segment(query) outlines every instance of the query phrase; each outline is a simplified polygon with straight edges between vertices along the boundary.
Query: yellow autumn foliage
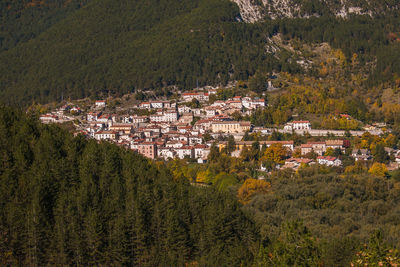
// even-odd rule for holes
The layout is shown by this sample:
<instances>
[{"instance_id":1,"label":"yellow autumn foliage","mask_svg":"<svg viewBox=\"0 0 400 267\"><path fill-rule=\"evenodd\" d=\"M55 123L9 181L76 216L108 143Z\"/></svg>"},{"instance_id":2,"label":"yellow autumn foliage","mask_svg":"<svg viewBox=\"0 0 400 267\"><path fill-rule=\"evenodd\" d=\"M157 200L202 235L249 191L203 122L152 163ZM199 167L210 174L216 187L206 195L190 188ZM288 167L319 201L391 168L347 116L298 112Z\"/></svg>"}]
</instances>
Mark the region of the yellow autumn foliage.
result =
<instances>
[{"instance_id":1,"label":"yellow autumn foliage","mask_svg":"<svg viewBox=\"0 0 400 267\"><path fill-rule=\"evenodd\" d=\"M261 180L250 178L251 179L247 179L239 189L238 192L238 198L240 202L244 204L248 203L255 194L266 193L268 192L271 186L271 184L265 180Z\"/></svg>"}]
</instances>

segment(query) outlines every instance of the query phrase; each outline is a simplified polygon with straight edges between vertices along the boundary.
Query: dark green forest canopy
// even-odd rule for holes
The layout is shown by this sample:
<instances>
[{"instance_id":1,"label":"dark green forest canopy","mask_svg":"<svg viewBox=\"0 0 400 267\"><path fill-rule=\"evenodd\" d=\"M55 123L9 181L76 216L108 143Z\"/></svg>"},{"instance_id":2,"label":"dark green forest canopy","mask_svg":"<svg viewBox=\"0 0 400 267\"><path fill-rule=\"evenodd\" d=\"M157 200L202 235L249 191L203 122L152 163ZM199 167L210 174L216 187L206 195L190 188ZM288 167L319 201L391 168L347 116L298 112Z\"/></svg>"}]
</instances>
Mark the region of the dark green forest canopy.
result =
<instances>
[{"instance_id":1,"label":"dark green forest canopy","mask_svg":"<svg viewBox=\"0 0 400 267\"><path fill-rule=\"evenodd\" d=\"M78 98L89 96L95 97L103 93L120 94L148 88L152 89L173 85L190 90L198 81L200 85L211 84L224 84L230 80L245 80L257 71L263 72L278 71L297 72L302 71L285 51L282 55L266 53L265 45L269 36L281 32L285 38L297 38L305 42L329 42L333 47L341 48L349 59L353 53L357 53L366 61L378 58L377 70L372 76L372 83L393 78L393 74L399 74L399 42L390 40L386 35L398 32L399 25L398 12L390 12L380 17L358 16L343 20L328 15L303 19L268 20L262 23L250 24L240 22L239 8L228 0L174 1L170 0L122 1L98 0L93 1L73 1L65 6L63 1L50 1L48 5L23 8L22 1L14 1L20 5L2 2L2 21L6 20L2 27L1 37L2 43L0 58L0 97L3 102L26 105L35 100L44 103L65 97Z\"/></svg>"},{"instance_id":2,"label":"dark green forest canopy","mask_svg":"<svg viewBox=\"0 0 400 267\"><path fill-rule=\"evenodd\" d=\"M331 169L307 168L296 174L290 171L281 172L269 178L272 186L268 193L255 196L248 205L242 206L237 202L235 187L223 193L212 187L197 187L174 177L164 164L152 162L135 153L108 143L98 143L80 136L76 137L55 125L41 125L35 117L10 108L0 107L0 266L13 265L74 265L181 266L191 263L197 263L201 266L292 266L307 261L309 266L346 266L376 229L384 234L370 251L379 256L372 260L380 261L391 248L398 248L400 228L400 181L398 175L390 179L374 177L366 174L340 176Z\"/></svg>"},{"instance_id":3,"label":"dark green forest canopy","mask_svg":"<svg viewBox=\"0 0 400 267\"><path fill-rule=\"evenodd\" d=\"M26 42L34 38L55 24L86 4L90 0L49 0L45 1L13 0L5 0L0 2L0 52L15 47L17 44Z\"/></svg>"},{"instance_id":4,"label":"dark green forest canopy","mask_svg":"<svg viewBox=\"0 0 400 267\"><path fill-rule=\"evenodd\" d=\"M98 144L94 141L88 141L82 136L75 137L56 126L46 126L18 111L8 108L0 108L0 265L27 266L63 265L104 266L124 265L137 266L180 266L193 261L214 266L237 266L252 259L251 249L256 246L257 238L254 224L241 210L234 196L218 192L212 188L199 188L191 186L185 181L176 181L165 167L159 167L137 154L107 143Z\"/></svg>"}]
</instances>

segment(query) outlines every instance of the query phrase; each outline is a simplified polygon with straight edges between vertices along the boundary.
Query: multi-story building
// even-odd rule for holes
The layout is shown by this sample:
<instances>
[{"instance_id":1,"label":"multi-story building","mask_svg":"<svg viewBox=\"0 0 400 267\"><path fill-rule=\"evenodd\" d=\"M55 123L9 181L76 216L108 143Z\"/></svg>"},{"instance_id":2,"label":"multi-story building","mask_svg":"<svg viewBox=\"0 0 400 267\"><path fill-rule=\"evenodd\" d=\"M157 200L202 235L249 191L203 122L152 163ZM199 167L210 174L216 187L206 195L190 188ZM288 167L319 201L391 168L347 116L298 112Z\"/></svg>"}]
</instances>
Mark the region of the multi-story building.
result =
<instances>
[{"instance_id":1,"label":"multi-story building","mask_svg":"<svg viewBox=\"0 0 400 267\"><path fill-rule=\"evenodd\" d=\"M137 147L138 147L138 152L146 157L151 159L155 159L157 156L157 145L153 142L141 142L143 143L139 143Z\"/></svg>"},{"instance_id":2,"label":"multi-story building","mask_svg":"<svg viewBox=\"0 0 400 267\"><path fill-rule=\"evenodd\" d=\"M311 128L311 123L308 121L294 121L286 124L284 128L286 131L299 130L310 130Z\"/></svg>"},{"instance_id":3,"label":"multi-story building","mask_svg":"<svg viewBox=\"0 0 400 267\"><path fill-rule=\"evenodd\" d=\"M102 108L106 106L106 101L104 100L99 100L95 101L95 106L99 108Z\"/></svg>"},{"instance_id":4,"label":"multi-story building","mask_svg":"<svg viewBox=\"0 0 400 267\"><path fill-rule=\"evenodd\" d=\"M212 132L217 133L245 133L246 131L250 131L251 127L251 123L249 122L243 121L237 122L239 121L222 121L218 122L212 122L211 127Z\"/></svg>"},{"instance_id":5,"label":"multi-story building","mask_svg":"<svg viewBox=\"0 0 400 267\"><path fill-rule=\"evenodd\" d=\"M317 154L322 156L323 154L326 150L326 146L325 142L321 141L323 142L309 142L306 144L302 144L301 147L301 154L304 155L312 151L316 153Z\"/></svg>"},{"instance_id":6,"label":"multi-story building","mask_svg":"<svg viewBox=\"0 0 400 267\"><path fill-rule=\"evenodd\" d=\"M123 133L128 134L132 132L135 125L134 124L120 123L113 123L109 128L110 131L123 132Z\"/></svg>"},{"instance_id":7,"label":"multi-story building","mask_svg":"<svg viewBox=\"0 0 400 267\"><path fill-rule=\"evenodd\" d=\"M113 141L118 139L118 133L114 131L100 131L94 134L94 138L98 140L111 140Z\"/></svg>"},{"instance_id":8,"label":"multi-story building","mask_svg":"<svg viewBox=\"0 0 400 267\"><path fill-rule=\"evenodd\" d=\"M201 102L209 101L209 94L207 93L201 92L193 93L187 92L189 93L183 93L182 96L182 100L186 102L190 102L194 99L196 99Z\"/></svg>"},{"instance_id":9,"label":"multi-story building","mask_svg":"<svg viewBox=\"0 0 400 267\"><path fill-rule=\"evenodd\" d=\"M342 164L341 160L335 157L327 156L318 156L317 159L318 163L322 165L331 166L341 166Z\"/></svg>"}]
</instances>

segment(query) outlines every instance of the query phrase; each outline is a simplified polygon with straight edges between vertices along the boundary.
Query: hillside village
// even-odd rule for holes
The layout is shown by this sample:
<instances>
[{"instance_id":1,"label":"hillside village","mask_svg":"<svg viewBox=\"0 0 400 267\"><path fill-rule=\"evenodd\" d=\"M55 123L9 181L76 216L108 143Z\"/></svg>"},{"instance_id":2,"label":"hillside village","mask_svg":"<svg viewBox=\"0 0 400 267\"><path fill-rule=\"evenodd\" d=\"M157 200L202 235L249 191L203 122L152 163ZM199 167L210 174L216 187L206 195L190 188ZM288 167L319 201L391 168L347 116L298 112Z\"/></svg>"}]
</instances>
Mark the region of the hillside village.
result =
<instances>
[{"instance_id":1,"label":"hillside village","mask_svg":"<svg viewBox=\"0 0 400 267\"><path fill-rule=\"evenodd\" d=\"M374 136L382 135L385 124L366 125L363 130L355 131L313 129L310 121L304 120L291 121L278 128L255 127L250 121L233 119L239 114L242 118L246 115L251 115L255 110L264 109L268 105L264 99L245 96L237 96L224 100L210 101L210 96L217 93L215 88L205 90L181 93L179 100L159 100L143 101L129 108L134 111L123 114L117 114L107 113L107 100L98 100L85 112L77 105L72 103L66 104L54 111L41 115L40 120L44 123L62 123L68 121L74 121L75 134L80 134L101 141L108 141L137 152L150 159L160 159L167 160L176 158L189 160L199 163L206 162L212 146L215 145L221 152L234 142L234 147L229 155L239 158L244 148L250 148L256 146L261 150L273 146L283 147L286 151L285 162L276 168L291 168L296 169L303 164L311 165L316 163L328 166L343 166L340 155L346 153L356 161L368 161L373 159L370 149L357 149L348 139L354 137L359 138L366 134ZM297 144L292 140L270 140L273 133L286 134L293 134L305 137L306 143ZM391 168L397 168L400 163L400 151L386 146L385 151L392 159ZM312 141L311 137L323 138L318 141ZM253 135L257 136L257 140L249 140ZM341 114L342 117L349 118L347 114ZM266 170L261 164L260 169Z\"/></svg>"}]
</instances>

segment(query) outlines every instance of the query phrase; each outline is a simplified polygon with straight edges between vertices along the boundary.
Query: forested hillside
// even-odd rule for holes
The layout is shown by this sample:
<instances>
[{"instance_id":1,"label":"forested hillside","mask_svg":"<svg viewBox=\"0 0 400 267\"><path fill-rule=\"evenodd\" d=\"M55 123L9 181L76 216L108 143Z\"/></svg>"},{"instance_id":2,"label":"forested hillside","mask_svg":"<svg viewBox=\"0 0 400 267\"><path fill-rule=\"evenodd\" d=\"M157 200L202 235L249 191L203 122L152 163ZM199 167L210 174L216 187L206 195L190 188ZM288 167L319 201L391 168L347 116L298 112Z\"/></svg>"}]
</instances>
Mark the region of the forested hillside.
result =
<instances>
[{"instance_id":1,"label":"forested hillside","mask_svg":"<svg viewBox=\"0 0 400 267\"><path fill-rule=\"evenodd\" d=\"M266 180L257 180L246 177L251 156L243 160L229 157L214 151L209 164L205 165L207 176L216 184L207 186L189 185L190 177L186 177L185 166L174 163L152 162L133 152L108 143L90 141L81 136L76 137L54 125L41 125L33 115L26 115L15 109L0 107L0 266L80 265L180 266L346 266L350 263L387 264L399 264L400 177L398 173L388 178L367 174L359 168L339 175L334 169L308 167L296 173L289 170L275 173Z\"/></svg>"},{"instance_id":2,"label":"forested hillside","mask_svg":"<svg viewBox=\"0 0 400 267\"><path fill-rule=\"evenodd\" d=\"M51 1L25 0L18 1L12 0L0 1L0 52L12 48L18 44L26 42L34 38L56 23L83 6L89 1L87 0L49 0Z\"/></svg>"},{"instance_id":3,"label":"forested hillside","mask_svg":"<svg viewBox=\"0 0 400 267\"><path fill-rule=\"evenodd\" d=\"M306 18L312 16L318 17L321 16L329 16L346 18L355 15L381 16L393 11L399 11L400 3L395 0L376 1L360 0L343 0L339 1L323 0L260 0L256 1L248 0L232 0L240 6L242 16L243 16L246 21L260 21L264 17L275 19L278 18Z\"/></svg>"},{"instance_id":4,"label":"forested hillside","mask_svg":"<svg viewBox=\"0 0 400 267\"><path fill-rule=\"evenodd\" d=\"M77 9L80 3L74 2L61 9L48 6L24 10L19 20L11 18L19 16L16 12L12 13L13 7L1 18L7 20L3 34L12 37L3 39L3 49L9 49L0 53L0 97L3 102L26 105L35 100L43 103L61 99L61 96L75 98L111 93L120 94L142 89L158 89L173 85L188 90L199 84L225 84L229 81L246 80L257 72L266 75L273 71L295 73L308 71L298 66L294 52L281 47L272 52L267 48L271 37L279 33L287 40L295 39L307 43L327 42L345 52L347 63L355 53L362 62L377 65L371 75L373 84L385 81L394 81L399 73L399 44L398 32L399 25L398 12L388 12L383 16L354 16L344 19L328 15L308 18L268 20L255 24L241 22L239 7L227 0L174 1L170 0L123 1L97 0ZM33 29L23 26L27 23L38 26ZM31 11L31 17L24 14ZM20 29L14 32L13 27Z\"/></svg>"},{"instance_id":5,"label":"forested hillside","mask_svg":"<svg viewBox=\"0 0 400 267\"><path fill-rule=\"evenodd\" d=\"M159 167L136 154L106 143L98 144L94 141L88 141L81 137L73 138L71 134L55 126L44 126L20 112L7 108L0 108L0 266L37 266L56 265L111 266L115 265L148 266L180 266L195 261L202 265L222 266L223 265L236 266L252 260L252 251L258 244L254 223L244 215L234 197L217 191L211 188L205 189L190 186L188 182L174 180L170 172L163 166Z\"/></svg>"}]
</instances>

